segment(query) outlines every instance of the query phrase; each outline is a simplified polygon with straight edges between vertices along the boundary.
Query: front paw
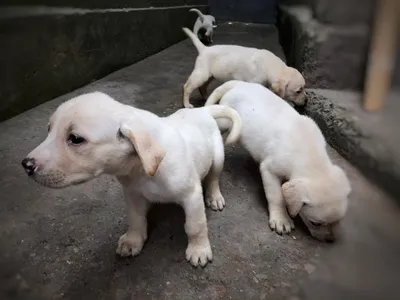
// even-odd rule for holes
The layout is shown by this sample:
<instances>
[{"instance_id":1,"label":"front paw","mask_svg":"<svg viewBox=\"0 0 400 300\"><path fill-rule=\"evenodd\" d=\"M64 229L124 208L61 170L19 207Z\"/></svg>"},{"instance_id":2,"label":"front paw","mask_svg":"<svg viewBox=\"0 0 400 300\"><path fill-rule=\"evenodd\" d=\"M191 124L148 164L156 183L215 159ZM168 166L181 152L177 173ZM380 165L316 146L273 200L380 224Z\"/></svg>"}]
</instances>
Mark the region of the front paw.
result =
<instances>
[{"instance_id":1,"label":"front paw","mask_svg":"<svg viewBox=\"0 0 400 300\"><path fill-rule=\"evenodd\" d=\"M293 228L294 230L294 225L293 221L289 216L287 213L277 212L270 212L269 223L270 228L279 234L288 233L290 233Z\"/></svg>"},{"instance_id":2,"label":"front paw","mask_svg":"<svg viewBox=\"0 0 400 300\"><path fill-rule=\"evenodd\" d=\"M123 257L134 256L138 255L141 251L143 247L145 241L147 237L146 236L139 233L137 233L127 232L119 238L118 245L116 252L118 254Z\"/></svg>"},{"instance_id":3,"label":"front paw","mask_svg":"<svg viewBox=\"0 0 400 300\"><path fill-rule=\"evenodd\" d=\"M206 198L206 204L208 207L212 207L210 208L215 211L219 210L222 211L225 206L225 202L224 198L221 193L219 193L215 195L207 195Z\"/></svg>"},{"instance_id":4,"label":"front paw","mask_svg":"<svg viewBox=\"0 0 400 300\"><path fill-rule=\"evenodd\" d=\"M185 109L186 108L191 108L189 109L194 108L194 107L195 106L190 103L186 103L188 104L184 104Z\"/></svg>"},{"instance_id":5,"label":"front paw","mask_svg":"<svg viewBox=\"0 0 400 300\"><path fill-rule=\"evenodd\" d=\"M208 240L203 243L190 243L189 241L189 244L186 250L186 260L190 262L195 268L199 265L203 267L210 261L211 262L213 258L211 247L209 241Z\"/></svg>"}]
</instances>

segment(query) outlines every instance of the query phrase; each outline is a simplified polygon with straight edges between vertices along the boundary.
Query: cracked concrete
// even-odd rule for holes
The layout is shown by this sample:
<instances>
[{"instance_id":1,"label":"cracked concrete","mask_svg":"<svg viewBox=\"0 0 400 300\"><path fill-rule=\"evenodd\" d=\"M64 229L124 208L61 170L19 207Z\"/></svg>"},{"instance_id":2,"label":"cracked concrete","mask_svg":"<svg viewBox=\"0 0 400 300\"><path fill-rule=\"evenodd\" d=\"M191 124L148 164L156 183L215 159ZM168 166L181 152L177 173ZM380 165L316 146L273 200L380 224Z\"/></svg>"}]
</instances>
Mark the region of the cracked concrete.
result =
<instances>
[{"instance_id":1,"label":"cracked concrete","mask_svg":"<svg viewBox=\"0 0 400 300\"><path fill-rule=\"evenodd\" d=\"M184 259L186 240L183 227L184 218L182 210L175 206L156 206L149 214L149 238L140 256L132 259L121 259L115 256L116 241L127 228L121 190L117 182L110 177L102 177L86 184L62 190L46 189L29 180L20 165L21 159L45 137L47 120L55 108L70 97L92 90L101 90L121 101L164 115L172 113L181 106L182 86L192 69L197 51L189 41L185 40L155 55L78 90L41 105L0 124L0 157L2 161L0 215L1 228L0 243L0 299L139 299L307 299L311 300L364 299L398 299L398 281L400 261L399 209L391 198L364 177L333 150L328 149L332 159L346 170L353 186L348 215L344 221L342 241L335 244L323 244L311 238L300 221L296 220L297 230L288 236L279 236L268 229L266 204L257 167L246 152L238 146L227 148L226 162L221 181L221 188L228 205L223 212L207 211L210 237L215 257L214 262L204 269L193 269ZM248 26L238 24L230 26L219 26L214 40L219 43L231 43L269 48L282 57L276 29L268 26ZM203 104L197 92L193 103Z\"/></svg>"}]
</instances>

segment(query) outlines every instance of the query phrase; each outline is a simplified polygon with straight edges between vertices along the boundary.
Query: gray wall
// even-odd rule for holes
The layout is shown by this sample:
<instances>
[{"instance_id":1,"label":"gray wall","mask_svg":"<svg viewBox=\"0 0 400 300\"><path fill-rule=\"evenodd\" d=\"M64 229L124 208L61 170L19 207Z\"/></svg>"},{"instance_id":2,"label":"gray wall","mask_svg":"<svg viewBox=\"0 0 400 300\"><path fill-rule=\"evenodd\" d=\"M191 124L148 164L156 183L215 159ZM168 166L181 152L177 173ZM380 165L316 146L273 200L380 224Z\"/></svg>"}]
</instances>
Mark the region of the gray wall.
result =
<instances>
[{"instance_id":1,"label":"gray wall","mask_svg":"<svg viewBox=\"0 0 400 300\"><path fill-rule=\"evenodd\" d=\"M183 39L182 26L192 26L196 18L195 14L187 12L193 5L204 11L207 7L207 0L92 0L88 1L68 0L4 0L0 5L0 64L2 68L0 75L0 121L11 117L21 112L88 83L118 69L143 59ZM24 8L17 8L13 5L28 6ZM148 9L151 5L156 9ZM122 7L127 10L117 10Z\"/></svg>"},{"instance_id":2,"label":"gray wall","mask_svg":"<svg viewBox=\"0 0 400 300\"><path fill-rule=\"evenodd\" d=\"M218 21L230 21L247 22L254 23L275 24L276 20L278 0L209 0L210 8L212 14L216 17Z\"/></svg>"}]
</instances>

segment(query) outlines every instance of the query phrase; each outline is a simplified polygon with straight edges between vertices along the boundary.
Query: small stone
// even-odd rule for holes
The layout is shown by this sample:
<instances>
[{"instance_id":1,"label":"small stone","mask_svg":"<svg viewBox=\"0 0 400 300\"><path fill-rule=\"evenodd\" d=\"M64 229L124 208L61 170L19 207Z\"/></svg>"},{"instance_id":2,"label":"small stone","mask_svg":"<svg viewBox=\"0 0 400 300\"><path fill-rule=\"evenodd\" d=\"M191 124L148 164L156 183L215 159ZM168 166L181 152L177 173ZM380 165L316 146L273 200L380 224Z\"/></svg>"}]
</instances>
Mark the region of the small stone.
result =
<instances>
[{"instance_id":1,"label":"small stone","mask_svg":"<svg viewBox=\"0 0 400 300\"><path fill-rule=\"evenodd\" d=\"M313 265L308 263L304 265L304 267L308 274L309 274L313 273L316 269L317 268Z\"/></svg>"}]
</instances>

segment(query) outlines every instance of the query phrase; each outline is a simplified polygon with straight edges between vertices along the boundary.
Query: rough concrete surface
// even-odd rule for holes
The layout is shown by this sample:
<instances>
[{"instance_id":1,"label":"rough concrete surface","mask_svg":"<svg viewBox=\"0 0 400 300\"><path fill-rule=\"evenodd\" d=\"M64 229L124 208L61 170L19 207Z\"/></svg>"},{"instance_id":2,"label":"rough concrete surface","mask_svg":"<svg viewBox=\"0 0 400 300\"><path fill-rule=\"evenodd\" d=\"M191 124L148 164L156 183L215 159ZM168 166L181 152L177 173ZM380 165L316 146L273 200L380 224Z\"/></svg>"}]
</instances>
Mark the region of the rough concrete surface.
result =
<instances>
[{"instance_id":1,"label":"rough concrete surface","mask_svg":"<svg viewBox=\"0 0 400 300\"><path fill-rule=\"evenodd\" d=\"M222 212L207 211L210 238L214 254L214 262L204 269L195 269L185 262L184 255L187 242L183 228L184 218L182 209L172 206L156 206L150 213L149 238L140 256L132 259L121 259L115 256L116 241L127 227L121 190L114 178L102 177L86 184L61 190L46 189L29 180L20 165L21 159L45 137L47 120L52 112L61 102L84 92L98 90L105 92L119 100L164 115L174 112L181 104L182 86L190 73L197 53L193 45L186 40L136 64L121 70L78 90L41 105L0 124L0 156L2 163L0 182L2 197L0 204L0 273L1 299L97 299L158 299L308 299L312 300L363 299L398 299L398 289L400 238L398 231L400 224L399 209L387 195L370 183L333 150L329 150L332 159L346 170L353 186L348 215L344 221L342 241L335 244L325 244L312 239L297 219L297 231L287 236L279 236L268 229L266 204L257 167L246 152L237 146L227 148L226 162L221 181L221 188L228 205ZM277 31L271 27L221 27L216 31L215 42L251 45L273 49L279 54Z\"/></svg>"},{"instance_id":2,"label":"rough concrete surface","mask_svg":"<svg viewBox=\"0 0 400 300\"><path fill-rule=\"evenodd\" d=\"M318 88L361 90L363 86L366 63L368 55L370 27L366 24L347 26L335 26L318 22L314 17L310 7L301 5L299 6L281 6L280 11L278 25L280 29L280 39L286 55L289 64L299 69L307 79L307 87Z\"/></svg>"},{"instance_id":3,"label":"rough concrete surface","mask_svg":"<svg viewBox=\"0 0 400 300\"><path fill-rule=\"evenodd\" d=\"M334 1L328 0L315 0L312 4L315 15L318 20L325 23L332 24L340 25L363 24L370 25L375 8L376 0L354 0L350 1L346 0L338 0Z\"/></svg>"},{"instance_id":4,"label":"rough concrete surface","mask_svg":"<svg viewBox=\"0 0 400 300\"><path fill-rule=\"evenodd\" d=\"M354 19L354 24L340 24L324 23L325 19L320 20L314 15L318 13L312 10L313 4L309 3L306 5L281 5L279 10L278 23L280 34L280 41L283 47L289 65L293 66L301 71L305 77L309 88L315 88L363 91L370 46L371 22ZM348 6L340 4L334 1L322 0L314 3L323 3L324 10L330 13L333 19L341 15L341 9L352 11ZM400 40L392 64L392 88L400 88ZM371 8L371 1L367 0L364 7L354 14L365 15ZM351 18L352 13L341 16L344 18ZM329 5L336 7L334 11L329 9Z\"/></svg>"}]
</instances>

